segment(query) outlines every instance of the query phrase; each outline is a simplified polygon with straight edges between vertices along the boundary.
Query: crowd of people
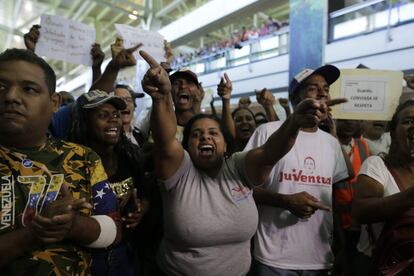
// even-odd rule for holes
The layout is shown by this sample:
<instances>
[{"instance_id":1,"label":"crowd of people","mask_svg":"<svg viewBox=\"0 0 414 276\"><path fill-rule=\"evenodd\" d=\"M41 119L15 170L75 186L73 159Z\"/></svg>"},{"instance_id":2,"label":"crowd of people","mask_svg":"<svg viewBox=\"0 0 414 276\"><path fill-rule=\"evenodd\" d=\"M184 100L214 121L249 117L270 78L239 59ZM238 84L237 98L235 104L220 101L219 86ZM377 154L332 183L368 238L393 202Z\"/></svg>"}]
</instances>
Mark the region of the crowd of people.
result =
<instances>
[{"instance_id":1,"label":"crowd of people","mask_svg":"<svg viewBox=\"0 0 414 276\"><path fill-rule=\"evenodd\" d=\"M414 271L413 227L414 185L414 99L400 103L391 121L335 120L331 114L331 106L343 104L347 99L330 99L329 88L340 76L340 70L332 64L302 71L291 80L288 93L293 113L286 100L278 99L286 112L286 120L280 121L274 109L275 97L268 89L256 90L256 99L265 111L261 120L250 108L250 99L241 99L238 109L231 110L232 80L225 73L216 87L222 102L222 111L220 117L212 104L212 114L199 113L204 92L196 74L189 70L170 71L168 63L159 64L145 51L138 52L150 67L142 80L143 89L152 99L150 127L142 130L132 125L136 98L143 96L126 85L115 83L119 70L137 64L133 54L140 46L118 49L103 72L99 70L104 57L96 43L91 50L94 83L90 89L72 102L64 92L56 93L56 76L49 64L34 53L40 26L34 26L25 37L27 49L8 49L0 54L0 170L1 181L0 275L235 275L411 275ZM407 77L407 86L414 90L414 78Z\"/></svg>"},{"instance_id":2,"label":"crowd of people","mask_svg":"<svg viewBox=\"0 0 414 276\"><path fill-rule=\"evenodd\" d=\"M178 68L185 64L190 62L194 60L201 59L214 56L216 55L223 54L225 50L233 48L240 49L244 46L243 45L249 41L253 41L272 34L278 31L283 27L288 26L288 22L281 22L271 17L269 17L267 21L263 23L261 27L254 27L246 28L244 25L241 30L236 31L232 32L229 38L221 41L209 44L197 49L192 52L188 53L180 53L175 56L173 61L171 65L174 68Z\"/></svg>"}]
</instances>

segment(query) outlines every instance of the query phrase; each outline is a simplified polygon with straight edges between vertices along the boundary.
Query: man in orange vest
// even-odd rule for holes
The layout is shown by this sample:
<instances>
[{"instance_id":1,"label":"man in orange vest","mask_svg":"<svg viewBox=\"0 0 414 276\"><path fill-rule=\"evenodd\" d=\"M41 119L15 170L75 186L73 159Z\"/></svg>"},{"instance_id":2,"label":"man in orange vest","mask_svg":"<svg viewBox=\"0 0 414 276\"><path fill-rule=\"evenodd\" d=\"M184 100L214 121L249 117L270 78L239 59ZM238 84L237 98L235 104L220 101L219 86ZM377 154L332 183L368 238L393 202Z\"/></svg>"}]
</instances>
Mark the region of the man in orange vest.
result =
<instances>
[{"instance_id":1,"label":"man in orange vest","mask_svg":"<svg viewBox=\"0 0 414 276\"><path fill-rule=\"evenodd\" d=\"M338 183L334 187L334 210L339 215L342 229L344 230L345 246L347 261L349 265L351 265L352 257L355 256L356 250L356 246L359 240L360 231L360 227L352 222L351 208L357 176L363 162L369 155L368 145L363 137L355 138L353 137L360 131L360 121L354 120L347 120L339 119L336 120L337 134L338 139L343 149L347 153L352 164L353 170L355 175L352 179Z\"/></svg>"}]
</instances>

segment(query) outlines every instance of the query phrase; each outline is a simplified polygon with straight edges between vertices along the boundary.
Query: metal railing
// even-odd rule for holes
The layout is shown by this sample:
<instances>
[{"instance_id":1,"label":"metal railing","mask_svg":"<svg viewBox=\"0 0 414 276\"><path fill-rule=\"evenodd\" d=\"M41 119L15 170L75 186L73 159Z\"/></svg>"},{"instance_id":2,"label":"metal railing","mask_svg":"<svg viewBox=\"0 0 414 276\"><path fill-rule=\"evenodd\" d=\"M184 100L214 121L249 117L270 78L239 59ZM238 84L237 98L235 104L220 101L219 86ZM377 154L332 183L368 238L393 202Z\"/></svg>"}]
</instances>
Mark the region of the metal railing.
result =
<instances>
[{"instance_id":1,"label":"metal railing","mask_svg":"<svg viewBox=\"0 0 414 276\"><path fill-rule=\"evenodd\" d=\"M414 21L414 0L373 0L362 2L331 13L329 14L329 24L328 41L332 42L336 40L363 34L372 32L383 29L388 29L391 27Z\"/></svg>"},{"instance_id":2,"label":"metal railing","mask_svg":"<svg viewBox=\"0 0 414 276\"><path fill-rule=\"evenodd\" d=\"M199 57L194 58L190 61L186 62L178 62L173 65L174 69L182 68L185 67L200 75L250 63L256 61L285 54L288 52L289 35L289 29L287 26L274 33L256 39L250 40L240 43L241 49L232 48L228 48Z\"/></svg>"}]
</instances>

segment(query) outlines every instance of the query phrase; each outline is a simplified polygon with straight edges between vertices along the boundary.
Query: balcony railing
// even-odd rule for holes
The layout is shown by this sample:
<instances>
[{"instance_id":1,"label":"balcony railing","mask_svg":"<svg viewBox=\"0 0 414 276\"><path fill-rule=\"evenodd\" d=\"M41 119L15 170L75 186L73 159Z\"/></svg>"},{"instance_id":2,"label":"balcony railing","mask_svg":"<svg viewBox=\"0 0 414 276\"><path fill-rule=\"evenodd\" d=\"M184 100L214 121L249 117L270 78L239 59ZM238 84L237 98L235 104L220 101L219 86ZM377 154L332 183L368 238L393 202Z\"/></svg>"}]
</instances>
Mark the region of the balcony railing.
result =
<instances>
[{"instance_id":1,"label":"balcony railing","mask_svg":"<svg viewBox=\"0 0 414 276\"><path fill-rule=\"evenodd\" d=\"M176 69L186 67L200 75L217 71L241 65L248 64L252 62L269 58L288 53L289 32L289 28L286 26L279 31L253 40L250 40L240 43L241 49L229 48L195 58L188 62L178 62L172 66Z\"/></svg>"},{"instance_id":2,"label":"balcony railing","mask_svg":"<svg viewBox=\"0 0 414 276\"><path fill-rule=\"evenodd\" d=\"M381 0L370 0L333 12L329 15L328 38L329 42L393 27L410 22L414 22L414 0L401 0L397 1ZM288 53L289 45L289 27L285 26L281 30L263 37L241 43L242 48L238 49L232 48L228 48L218 51L197 57L193 57L190 61L179 61L172 65L174 69L186 67L200 75L222 70L277 56Z\"/></svg>"},{"instance_id":3,"label":"balcony railing","mask_svg":"<svg viewBox=\"0 0 414 276\"><path fill-rule=\"evenodd\" d=\"M336 40L363 34L373 32L382 29L384 29L414 21L414 0L401 0L397 1L381 0L371 0L362 2L331 13L329 16L329 42L332 42Z\"/></svg>"}]
</instances>

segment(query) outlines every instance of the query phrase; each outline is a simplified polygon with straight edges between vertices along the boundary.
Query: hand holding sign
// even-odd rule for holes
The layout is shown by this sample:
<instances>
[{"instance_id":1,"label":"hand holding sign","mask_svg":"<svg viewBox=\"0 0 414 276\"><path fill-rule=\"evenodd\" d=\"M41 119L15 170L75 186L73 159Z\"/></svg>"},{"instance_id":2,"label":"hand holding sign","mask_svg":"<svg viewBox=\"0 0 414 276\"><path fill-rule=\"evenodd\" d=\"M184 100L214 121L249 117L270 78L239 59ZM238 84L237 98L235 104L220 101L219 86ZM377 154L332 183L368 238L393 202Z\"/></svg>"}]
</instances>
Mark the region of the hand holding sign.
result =
<instances>
[{"instance_id":1,"label":"hand holding sign","mask_svg":"<svg viewBox=\"0 0 414 276\"><path fill-rule=\"evenodd\" d=\"M41 27L40 25L33 25L28 33L24 34L24 41L26 48L30 51L34 52L36 47L36 44L38 40L40 35L40 31L39 31Z\"/></svg>"},{"instance_id":2,"label":"hand holding sign","mask_svg":"<svg viewBox=\"0 0 414 276\"><path fill-rule=\"evenodd\" d=\"M100 46L100 44L96 43L92 45L91 53L92 59L92 67L100 67L104 61L105 55Z\"/></svg>"},{"instance_id":3,"label":"hand holding sign","mask_svg":"<svg viewBox=\"0 0 414 276\"><path fill-rule=\"evenodd\" d=\"M122 38L117 37L114 44L111 44L111 50L113 60L116 56L117 56L119 52L124 49L124 42Z\"/></svg>"},{"instance_id":4,"label":"hand holding sign","mask_svg":"<svg viewBox=\"0 0 414 276\"><path fill-rule=\"evenodd\" d=\"M63 60L74 63L82 64L90 66L92 65L92 61L90 53L90 45L94 44L96 35L95 29L85 24L78 22L66 19L62 17L49 15L41 15L41 24L40 35L35 50L37 55L45 56L56 59ZM28 43L31 36L28 36ZM31 47L30 42L27 46Z\"/></svg>"},{"instance_id":5,"label":"hand holding sign","mask_svg":"<svg viewBox=\"0 0 414 276\"><path fill-rule=\"evenodd\" d=\"M134 27L127 25L119 24L115 24L118 36L123 39L123 43L125 48L132 47L137 44L142 42L142 49L152 56L154 60L159 63L165 60L165 50L164 39L161 35L156 32L148 31L137 28L139 27ZM135 57L137 59L141 58L136 52Z\"/></svg>"},{"instance_id":6,"label":"hand holding sign","mask_svg":"<svg viewBox=\"0 0 414 276\"><path fill-rule=\"evenodd\" d=\"M118 68L121 69L127 67L136 65L136 60L133 54L134 54L135 51L142 46L141 42L140 44L134 46L134 47L127 49L122 49L116 56L113 60L113 65Z\"/></svg>"}]
</instances>

